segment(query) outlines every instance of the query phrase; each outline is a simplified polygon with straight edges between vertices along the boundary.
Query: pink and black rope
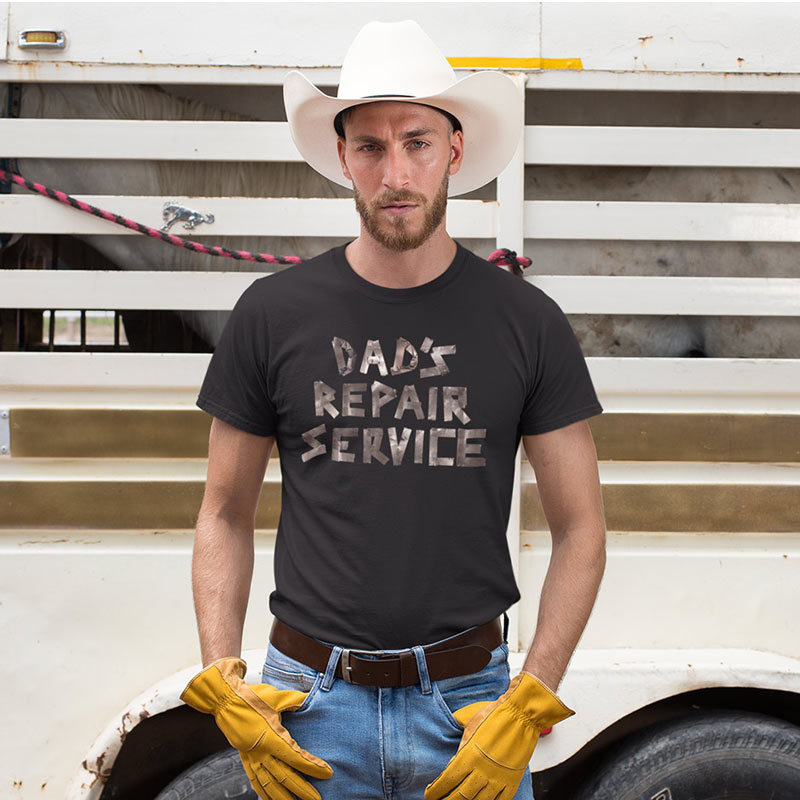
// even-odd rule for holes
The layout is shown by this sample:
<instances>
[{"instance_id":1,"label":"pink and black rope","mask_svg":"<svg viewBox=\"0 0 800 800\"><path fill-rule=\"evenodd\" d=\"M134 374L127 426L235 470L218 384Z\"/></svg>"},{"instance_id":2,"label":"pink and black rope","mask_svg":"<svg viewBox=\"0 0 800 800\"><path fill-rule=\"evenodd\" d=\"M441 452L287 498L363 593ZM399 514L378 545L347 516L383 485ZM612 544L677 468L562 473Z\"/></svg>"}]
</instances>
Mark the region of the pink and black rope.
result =
<instances>
[{"instance_id":1,"label":"pink and black rope","mask_svg":"<svg viewBox=\"0 0 800 800\"><path fill-rule=\"evenodd\" d=\"M62 192L29 180L15 173L0 169L0 181L10 181L22 187L113 223L178 247L195 252L240 260L273 264L297 264L305 260L296 256L275 256L270 254L230 249L217 246L208 246L170 234L134 221L112 212L101 209ZM503 248L495 251L489 256L488 261L508 267L511 272L521 276L523 267L530 266L531 260L523 256L518 256L514 251Z\"/></svg>"}]
</instances>

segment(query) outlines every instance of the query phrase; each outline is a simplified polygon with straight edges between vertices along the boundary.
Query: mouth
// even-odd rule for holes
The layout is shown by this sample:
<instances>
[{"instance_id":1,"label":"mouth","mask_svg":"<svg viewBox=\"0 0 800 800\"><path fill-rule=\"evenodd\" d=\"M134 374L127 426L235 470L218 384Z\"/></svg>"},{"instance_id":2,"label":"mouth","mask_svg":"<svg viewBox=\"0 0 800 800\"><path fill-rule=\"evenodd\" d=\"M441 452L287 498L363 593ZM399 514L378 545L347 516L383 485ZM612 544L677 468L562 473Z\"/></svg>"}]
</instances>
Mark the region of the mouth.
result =
<instances>
[{"instance_id":1,"label":"mouth","mask_svg":"<svg viewBox=\"0 0 800 800\"><path fill-rule=\"evenodd\" d=\"M391 214L403 214L408 213L417 208L416 204L408 203L395 203L381 206L381 208Z\"/></svg>"}]
</instances>

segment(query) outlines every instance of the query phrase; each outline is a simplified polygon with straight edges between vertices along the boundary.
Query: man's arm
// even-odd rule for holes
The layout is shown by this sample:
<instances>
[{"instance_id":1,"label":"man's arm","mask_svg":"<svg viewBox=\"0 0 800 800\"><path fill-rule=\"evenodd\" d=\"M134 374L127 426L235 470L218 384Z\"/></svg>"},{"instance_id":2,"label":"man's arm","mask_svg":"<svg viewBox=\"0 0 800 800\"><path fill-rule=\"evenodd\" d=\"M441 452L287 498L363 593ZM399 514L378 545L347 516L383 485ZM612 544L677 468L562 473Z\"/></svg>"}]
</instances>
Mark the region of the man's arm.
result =
<instances>
[{"instance_id":1,"label":"man's arm","mask_svg":"<svg viewBox=\"0 0 800 800\"><path fill-rule=\"evenodd\" d=\"M542 506L551 531L552 552L541 594L536 632L522 668L535 675L555 693L590 616L605 567L605 521L594 441L587 420L582 420L543 434L523 436L523 446L535 473Z\"/></svg>"},{"instance_id":2,"label":"man's arm","mask_svg":"<svg viewBox=\"0 0 800 800\"><path fill-rule=\"evenodd\" d=\"M203 666L220 658L240 655L243 627L251 583L254 557L254 523L256 510L266 468L276 438L253 435L228 424L215 417L212 422L209 440L208 472L204 495L197 521L192 564L192 582Z\"/></svg>"}]
</instances>

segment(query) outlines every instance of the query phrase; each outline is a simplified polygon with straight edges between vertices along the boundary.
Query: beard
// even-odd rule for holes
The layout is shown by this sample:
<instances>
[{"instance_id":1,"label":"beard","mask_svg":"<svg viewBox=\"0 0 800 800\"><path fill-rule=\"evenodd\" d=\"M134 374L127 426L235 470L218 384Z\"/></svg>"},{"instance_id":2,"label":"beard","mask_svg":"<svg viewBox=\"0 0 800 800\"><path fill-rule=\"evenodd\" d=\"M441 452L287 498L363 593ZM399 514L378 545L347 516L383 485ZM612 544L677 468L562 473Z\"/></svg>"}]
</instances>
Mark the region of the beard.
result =
<instances>
[{"instance_id":1,"label":"beard","mask_svg":"<svg viewBox=\"0 0 800 800\"><path fill-rule=\"evenodd\" d=\"M403 251L416 249L426 241L438 227L445 216L449 183L449 164L439 188L431 201L424 195L406 190L388 190L371 202L367 202L354 185L353 189L356 207L366 230L379 244L392 251ZM423 211L423 220L416 230L405 216L390 217L381 219L381 207L389 204L406 202L416 203Z\"/></svg>"}]
</instances>

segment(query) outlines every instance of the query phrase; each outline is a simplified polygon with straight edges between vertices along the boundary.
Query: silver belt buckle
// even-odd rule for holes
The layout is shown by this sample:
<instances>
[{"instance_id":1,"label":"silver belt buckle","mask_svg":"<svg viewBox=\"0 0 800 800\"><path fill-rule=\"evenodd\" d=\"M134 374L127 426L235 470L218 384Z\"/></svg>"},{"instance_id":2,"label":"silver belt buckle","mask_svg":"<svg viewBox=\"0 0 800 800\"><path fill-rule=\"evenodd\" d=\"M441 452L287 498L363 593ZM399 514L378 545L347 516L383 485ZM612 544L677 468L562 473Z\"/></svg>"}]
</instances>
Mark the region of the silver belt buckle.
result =
<instances>
[{"instance_id":1,"label":"silver belt buckle","mask_svg":"<svg viewBox=\"0 0 800 800\"><path fill-rule=\"evenodd\" d=\"M341 656L343 671L343 677L346 682L353 683L351 676L352 668L350 664L350 659L351 649L343 649Z\"/></svg>"}]
</instances>

